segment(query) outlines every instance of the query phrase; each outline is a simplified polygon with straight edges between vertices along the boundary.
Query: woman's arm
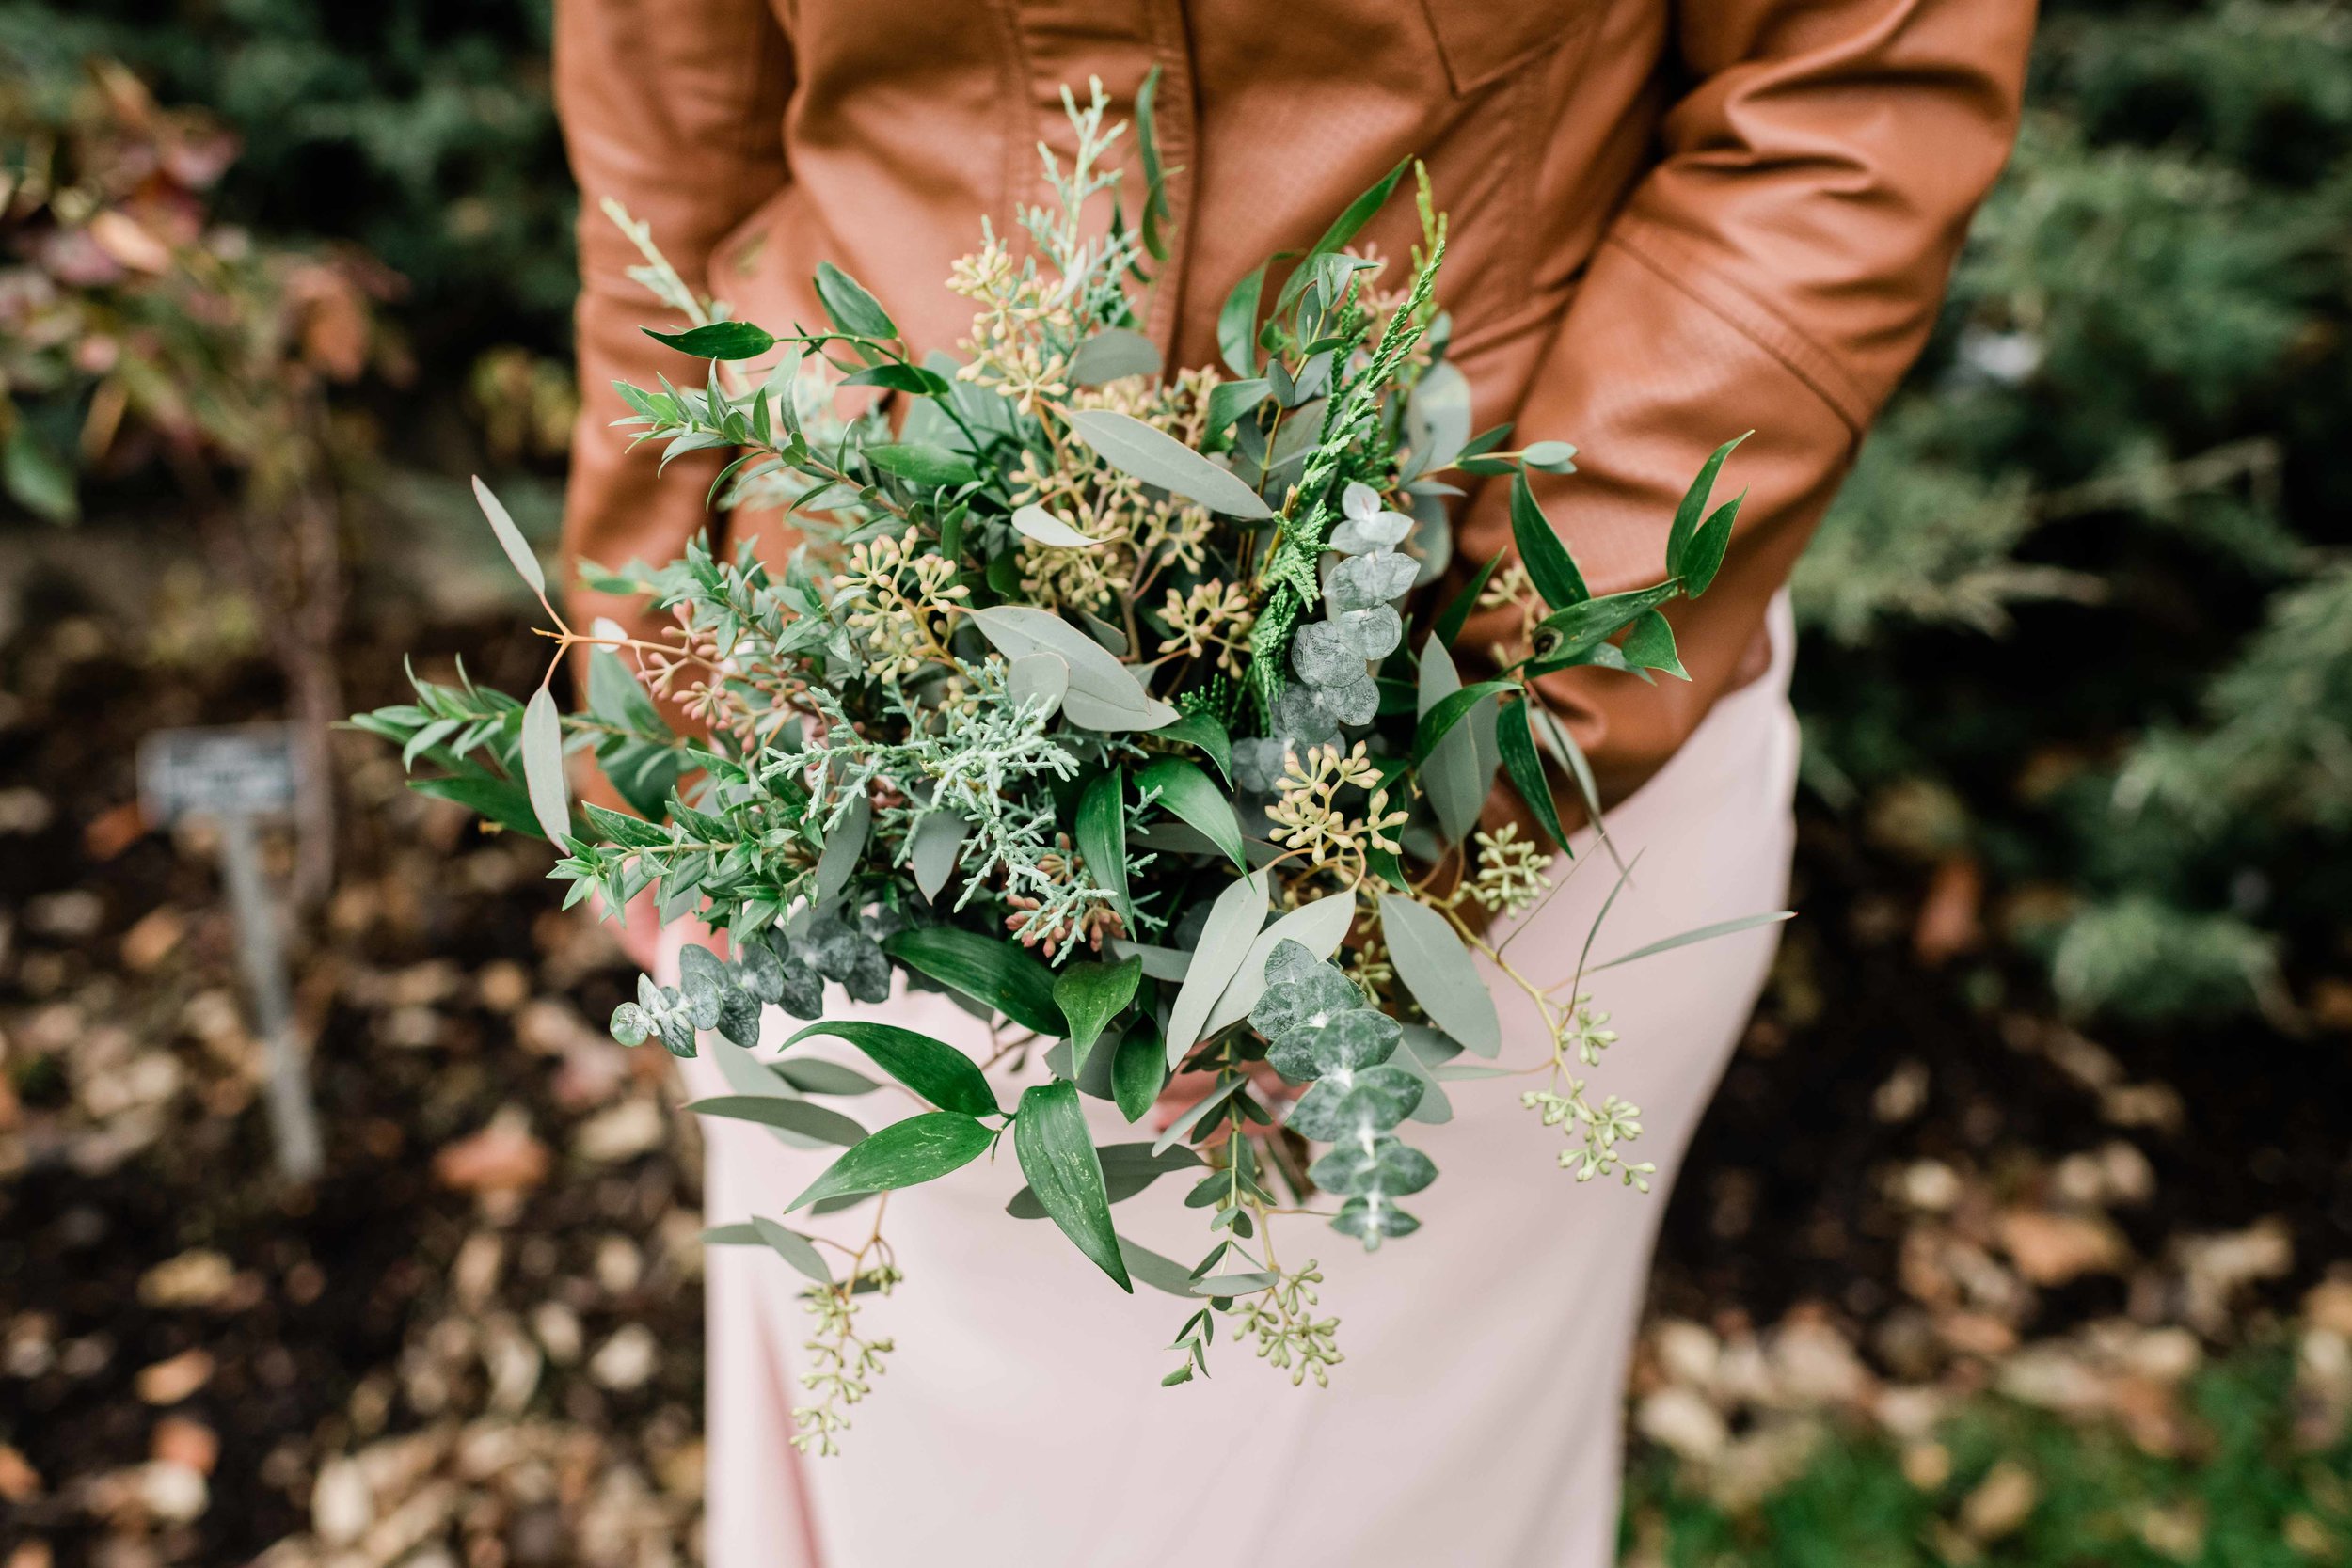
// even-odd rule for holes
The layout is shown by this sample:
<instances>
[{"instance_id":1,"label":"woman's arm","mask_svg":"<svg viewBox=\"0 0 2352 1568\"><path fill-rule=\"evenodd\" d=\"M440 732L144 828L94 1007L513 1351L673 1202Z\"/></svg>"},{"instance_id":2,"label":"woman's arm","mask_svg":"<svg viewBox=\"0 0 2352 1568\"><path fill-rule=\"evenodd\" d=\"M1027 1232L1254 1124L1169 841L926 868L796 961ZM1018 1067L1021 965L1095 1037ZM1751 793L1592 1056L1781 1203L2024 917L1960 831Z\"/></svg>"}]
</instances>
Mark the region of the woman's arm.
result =
<instances>
[{"instance_id":1,"label":"woman's arm","mask_svg":"<svg viewBox=\"0 0 2352 1568\"><path fill-rule=\"evenodd\" d=\"M628 413L611 388L616 378L644 385L688 363L640 331L667 314L626 272L642 258L599 206L614 198L641 221L690 286L700 289L715 245L787 182L781 122L793 78L787 45L766 0L559 0L554 44L555 99L581 201L579 234L581 288L575 323L582 407L574 440L564 533L566 557L617 566L636 558L657 566L676 557L707 522L704 493L728 454L708 451L681 457L663 473L648 451L631 455L612 422ZM635 629L635 605L575 590L576 626L606 614Z\"/></svg>"},{"instance_id":2,"label":"woman's arm","mask_svg":"<svg viewBox=\"0 0 2352 1568\"><path fill-rule=\"evenodd\" d=\"M2004 163L2015 128L2034 8L2032 0L1699 0L1680 8L1678 48L1695 82L1663 119L1664 159L1634 190L1591 265L1518 417L1525 436L1565 435L1582 448L1574 478L1531 477L1597 594L1654 581L1676 502L1707 451L1750 428L1718 496L1749 488L1728 560L1706 599L1673 611L1690 680L1643 687L1623 673L1573 669L1541 683L1592 757L1608 799L1619 799L1664 764L1723 692L1755 671L1763 613L1835 492L1863 432L1927 338L1970 214ZM1489 484L1466 528L1465 555L1482 561L1508 540L1507 497ZM1470 645L1508 634L1508 614L1471 623Z\"/></svg>"}]
</instances>

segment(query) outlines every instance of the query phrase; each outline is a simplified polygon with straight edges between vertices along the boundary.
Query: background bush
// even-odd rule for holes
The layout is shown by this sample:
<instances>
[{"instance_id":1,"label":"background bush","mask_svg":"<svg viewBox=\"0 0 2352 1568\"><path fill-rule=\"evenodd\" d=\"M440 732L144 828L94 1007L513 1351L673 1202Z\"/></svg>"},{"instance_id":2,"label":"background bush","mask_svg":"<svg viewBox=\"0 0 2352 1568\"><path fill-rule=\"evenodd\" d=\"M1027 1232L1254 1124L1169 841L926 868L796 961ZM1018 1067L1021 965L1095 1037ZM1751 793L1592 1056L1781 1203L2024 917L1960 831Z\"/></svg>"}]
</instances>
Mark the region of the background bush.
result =
<instances>
[{"instance_id":1,"label":"background bush","mask_svg":"<svg viewBox=\"0 0 2352 1568\"><path fill-rule=\"evenodd\" d=\"M2121 7L2076 3L2052 5L2036 60L2031 115L2011 169L1977 224L1935 343L1893 407L1799 577L1797 601L1812 646L1799 667L1812 783L1831 805L1861 813L1883 845L1991 883L1994 931L2035 955L2069 1008L2138 1022L2194 1021L2263 1010L2293 1028L2315 1011L2341 1022L2352 781L2352 582L2342 555L2352 467L2343 436L2351 413L2352 12L2334 5L2232 0L2217 4Z\"/></svg>"}]
</instances>

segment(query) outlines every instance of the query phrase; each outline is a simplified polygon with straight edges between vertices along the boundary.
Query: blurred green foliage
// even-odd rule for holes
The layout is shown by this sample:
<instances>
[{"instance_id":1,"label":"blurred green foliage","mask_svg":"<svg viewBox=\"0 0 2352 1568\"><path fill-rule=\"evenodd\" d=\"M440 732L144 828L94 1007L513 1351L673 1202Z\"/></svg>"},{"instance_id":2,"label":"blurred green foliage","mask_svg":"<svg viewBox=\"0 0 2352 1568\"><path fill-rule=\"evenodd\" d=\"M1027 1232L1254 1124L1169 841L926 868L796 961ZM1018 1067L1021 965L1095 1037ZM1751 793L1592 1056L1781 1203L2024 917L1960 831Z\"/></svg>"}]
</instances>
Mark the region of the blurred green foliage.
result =
<instances>
[{"instance_id":1,"label":"blurred green foliage","mask_svg":"<svg viewBox=\"0 0 2352 1568\"><path fill-rule=\"evenodd\" d=\"M217 198L220 214L269 233L353 240L408 279L410 329L426 372L458 375L485 345L501 341L554 350L568 342L568 310L575 285L571 221L575 205L550 104L548 55L553 0L369 0L363 5L298 0L0 0L0 49L52 78L69 80L90 55L117 57L146 75L162 103L208 106L237 130L245 149Z\"/></svg>"},{"instance_id":2,"label":"blurred green foliage","mask_svg":"<svg viewBox=\"0 0 2352 1568\"><path fill-rule=\"evenodd\" d=\"M2352 817L2352 575L2343 563L2352 459L2352 10L2302 0L2122 6L2063 0L2047 8L2027 124L2011 167L1975 227L1936 341L1874 437L1795 585L1809 647L1799 674L1811 780L1833 806L1855 810L1884 846L1925 861L1973 859L1989 874L1992 931L2037 955L2067 1006L2149 1024L2262 1011L2296 1024L2319 982L2345 970ZM1940 800L1933 833L1916 832L1922 793Z\"/></svg>"},{"instance_id":3,"label":"blurred green foliage","mask_svg":"<svg viewBox=\"0 0 2352 1568\"><path fill-rule=\"evenodd\" d=\"M1901 1449L1881 1436L1820 1446L1802 1472L1751 1507L1726 1508L1654 1449L1630 1466L1627 1502L1628 1561L1680 1568L1928 1568L2097 1564L2104 1568L2314 1568L2352 1554L2352 1436L2308 1420L2308 1398L2296 1388L2293 1352L2281 1347L2243 1353L2197 1375L2184 1402L2197 1433L2190 1450L2177 1457L2147 1452L2109 1425L2083 1426L1989 1397L1965 1405L1928 1442L1915 1445L1910 1476ZM1943 1479L1920 1485L1918 1460Z\"/></svg>"}]
</instances>

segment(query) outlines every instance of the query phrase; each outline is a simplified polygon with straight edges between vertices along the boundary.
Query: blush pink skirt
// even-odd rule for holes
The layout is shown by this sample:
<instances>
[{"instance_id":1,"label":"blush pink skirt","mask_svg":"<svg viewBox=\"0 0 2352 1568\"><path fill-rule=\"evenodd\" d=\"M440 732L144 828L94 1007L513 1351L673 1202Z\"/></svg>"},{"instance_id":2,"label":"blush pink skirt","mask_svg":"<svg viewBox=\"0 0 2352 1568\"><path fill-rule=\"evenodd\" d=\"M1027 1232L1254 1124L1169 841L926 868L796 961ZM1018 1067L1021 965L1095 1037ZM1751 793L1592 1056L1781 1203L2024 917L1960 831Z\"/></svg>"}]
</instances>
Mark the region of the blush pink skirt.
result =
<instances>
[{"instance_id":1,"label":"blush pink skirt","mask_svg":"<svg viewBox=\"0 0 2352 1568\"><path fill-rule=\"evenodd\" d=\"M798 1275L764 1249L714 1247L708 1255L707 1561L715 1568L1156 1568L1241 1557L1299 1568L1422 1568L1434 1564L1600 1568L1616 1555L1623 1377L1672 1178L1762 985L1776 940L1771 927L1674 951L1598 976L1587 985L1622 1037L1589 1077L1594 1100L1612 1092L1639 1104L1645 1131L1633 1150L1659 1170L1646 1196L1608 1180L1581 1185L1556 1163L1565 1140L1518 1101L1528 1078L1453 1083L1451 1122L1406 1128L1441 1174L1412 1204L1423 1228L1372 1256L1312 1218L1287 1219L1276 1236L1285 1263L1318 1259L1344 1358L1325 1388L1296 1387L1241 1343L1219 1338L1207 1379L1163 1390L1186 1303L1146 1288L1123 1295L1044 1221L1014 1221L1003 1208L1023 1182L1010 1150L890 1200L887 1231L906 1277L890 1297L865 1297L860 1330L898 1345L834 1458L803 1458L789 1445L806 1321ZM1691 928L1782 907L1789 870L1798 732L1786 698L1791 636L1785 602L1773 607L1772 673L1720 702L1678 755L1608 818L1621 852L1643 858L1596 944L1596 962ZM786 1148L756 1125L706 1120L709 1222L780 1213L831 1156ZM1509 942L1512 963L1541 985L1565 981L1616 870L1582 833L1574 879ZM1188 1265L1208 1248L1203 1212L1182 1208L1179 1176L1118 1207L1124 1234ZM942 998L918 993L854 1010L987 1053L985 1027ZM1506 1064L1541 1055L1531 1007L1502 982ZM858 1243L871 1227L869 1206L796 1226ZM1106 1106L1089 1101L1099 1143L1144 1137ZM868 1123L911 1102L880 1093L837 1103ZM684 1065L693 1094L727 1092L709 1056Z\"/></svg>"}]
</instances>

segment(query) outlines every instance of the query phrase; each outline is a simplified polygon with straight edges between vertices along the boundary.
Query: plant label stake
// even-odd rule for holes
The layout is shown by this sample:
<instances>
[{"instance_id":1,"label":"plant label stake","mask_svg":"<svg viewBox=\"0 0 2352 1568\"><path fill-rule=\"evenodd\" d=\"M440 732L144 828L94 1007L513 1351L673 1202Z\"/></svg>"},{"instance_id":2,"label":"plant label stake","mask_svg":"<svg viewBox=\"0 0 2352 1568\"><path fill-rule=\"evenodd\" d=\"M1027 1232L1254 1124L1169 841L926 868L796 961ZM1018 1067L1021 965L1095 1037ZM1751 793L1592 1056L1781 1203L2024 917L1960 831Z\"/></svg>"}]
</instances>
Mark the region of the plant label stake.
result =
<instances>
[{"instance_id":1,"label":"plant label stake","mask_svg":"<svg viewBox=\"0 0 2352 1568\"><path fill-rule=\"evenodd\" d=\"M322 1137L301 1052L294 1037L290 990L276 909L267 890L254 829L258 819L286 813L295 798L297 765L292 725L262 725L166 730L147 736L139 748L138 775L144 812L159 827L183 816L210 816L219 825L225 880L236 927L240 959L259 1034L265 1043L269 1072L267 1102L280 1173L293 1181L314 1180L323 1167Z\"/></svg>"}]
</instances>

